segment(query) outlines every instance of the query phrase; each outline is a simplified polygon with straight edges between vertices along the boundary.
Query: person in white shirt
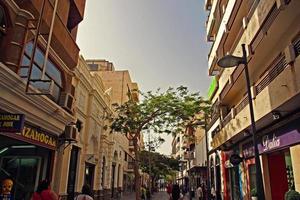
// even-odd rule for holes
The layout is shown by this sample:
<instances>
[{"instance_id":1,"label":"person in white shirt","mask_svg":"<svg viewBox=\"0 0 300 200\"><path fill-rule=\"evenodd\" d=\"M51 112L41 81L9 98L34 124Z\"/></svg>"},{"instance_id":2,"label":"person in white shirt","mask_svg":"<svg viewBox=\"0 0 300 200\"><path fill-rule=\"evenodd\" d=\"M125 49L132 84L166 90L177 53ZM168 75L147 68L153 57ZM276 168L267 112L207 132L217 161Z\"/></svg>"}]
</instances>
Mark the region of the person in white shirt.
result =
<instances>
[{"instance_id":1,"label":"person in white shirt","mask_svg":"<svg viewBox=\"0 0 300 200\"><path fill-rule=\"evenodd\" d=\"M196 199L199 200L203 200L203 190L201 186L202 185L199 185L196 191Z\"/></svg>"},{"instance_id":2,"label":"person in white shirt","mask_svg":"<svg viewBox=\"0 0 300 200\"><path fill-rule=\"evenodd\" d=\"M85 184L84 186L83 184L82 190L82 194L80 194L77 196L76 196L74 200L93 200L93 198L91 196L91 189L89 185Z\"/></svg>"}]
</instances>

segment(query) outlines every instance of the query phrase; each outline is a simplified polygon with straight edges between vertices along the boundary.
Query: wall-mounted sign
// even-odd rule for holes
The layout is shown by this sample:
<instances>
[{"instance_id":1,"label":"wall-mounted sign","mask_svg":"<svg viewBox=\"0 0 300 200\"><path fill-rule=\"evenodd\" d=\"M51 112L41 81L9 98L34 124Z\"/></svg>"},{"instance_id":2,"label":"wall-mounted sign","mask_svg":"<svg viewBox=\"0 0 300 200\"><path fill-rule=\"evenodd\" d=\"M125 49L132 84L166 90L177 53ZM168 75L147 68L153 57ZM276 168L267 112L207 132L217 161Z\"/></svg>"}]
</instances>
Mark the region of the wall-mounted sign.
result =
<instances>
[{"instance_id":1,"label":"wall-mounted sign","mask_svg":"<svg viewBox=\"0 0 300 200\"><path fill-rule=\"evenodd\" d=\"M276 137L276 135L274 134L272 135L267 135L262 137L262 141L263 151L268 151L273 149L276 148L280 147L280 138Z\"/></svg>"},{"instance_id":2,"label":"wall-mounted sign","mask_svg":"<svg viewBox=\"0 0 300 200\"><path fill-rule=\"evenodd\" d=\"M255 153L254 155L254 147L252 142L251 142L244 144L242 147L242 152L243 156L245 159L249 158L254 157Z\"/></svg>"},{"instance_id":3,"label":"wall-mounted sign","mask_svg":"<svg viewBox=\"0 0 300 200\"><path fill-rule=\"evenodd\" d=\"M288 132L274 133L267 135L263 136L260 143L258 145L259 152L262 153L266 152L271 151L289 146L295 144L300 143L300 133L298 129L295 129Z\"/></svg>"},{"instance_id":4,"label":"wall-mounted sign","mask_svg":"<svg viewBox=\"0 0 300 200\"><path fill-rule=\"evenodd\" d=\"M25 125L22 132L17 134L21 136L27 141L31 143L46 147L51 149L55 149L57 146L57 138L48 134L48 133L42 131L37 129L38 128L30 127Z\"/></svg>"},{"instance_id":5,"label":"wall-mounted sign","mask_svg":"<svg viewBox=\"0 0 300 200\"><path fill-rule=\"evenodd\" d=\"M0 113L0 132L21 132L24 126L24 123L25 115L21 114L14 114L4 113Z\"/></svg>"}]
</instances>

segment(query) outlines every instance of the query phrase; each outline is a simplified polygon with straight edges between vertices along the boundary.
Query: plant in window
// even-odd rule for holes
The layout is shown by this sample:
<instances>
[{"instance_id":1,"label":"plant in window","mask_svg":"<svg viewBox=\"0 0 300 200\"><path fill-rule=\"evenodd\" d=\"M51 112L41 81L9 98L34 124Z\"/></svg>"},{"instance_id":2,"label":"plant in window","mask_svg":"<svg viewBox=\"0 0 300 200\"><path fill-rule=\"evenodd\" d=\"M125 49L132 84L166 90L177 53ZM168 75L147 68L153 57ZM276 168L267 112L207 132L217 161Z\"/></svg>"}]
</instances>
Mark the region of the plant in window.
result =
<instances>
[{"instance_id":1,"label":"plant in window","mask_svg":"<svg viewBox=\"0 0 300 200\"><path fill-rule=\"evenodd\" d=\"M289 191L285 193L285 200L300 200L300 195L297 191L293 190L289 190Z\"/></svg>"}]
</instances>

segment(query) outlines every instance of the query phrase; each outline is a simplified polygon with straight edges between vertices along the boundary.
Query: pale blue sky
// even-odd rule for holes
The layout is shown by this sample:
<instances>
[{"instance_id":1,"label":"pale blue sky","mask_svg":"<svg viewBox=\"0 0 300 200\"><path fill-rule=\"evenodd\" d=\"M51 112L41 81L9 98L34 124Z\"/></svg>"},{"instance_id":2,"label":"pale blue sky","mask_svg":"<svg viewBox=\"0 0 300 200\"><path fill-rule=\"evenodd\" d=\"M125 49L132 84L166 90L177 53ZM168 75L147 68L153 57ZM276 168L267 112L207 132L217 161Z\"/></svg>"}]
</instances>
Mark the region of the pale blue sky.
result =
<instances>
[{"instance_id":1,"label":"pale blue sky","mask_svg":"<svg viewBox=\"0 0 300 200\"><path fill-rule=\"evenodd\" d=\"M131 75L132 80L139 84L139 88L143 91L154 90L159 87L161 88L174 87L182 85L186 86L193 91L198 91L204 96L206 96L210 80L207 73L207 56L209 49L209 45L206 41L205 32L205 22L207 14L204 10L204 0L87 0L86 5L84 21L80 24L77 41L81 50L81 54L87 59L95 58L100 59L105 59L112 62L117 70L128 69ZM171 136L165 137L167 141L160 147L160 152L170 154L171 148Z\"/></svg>"}]
</instances>

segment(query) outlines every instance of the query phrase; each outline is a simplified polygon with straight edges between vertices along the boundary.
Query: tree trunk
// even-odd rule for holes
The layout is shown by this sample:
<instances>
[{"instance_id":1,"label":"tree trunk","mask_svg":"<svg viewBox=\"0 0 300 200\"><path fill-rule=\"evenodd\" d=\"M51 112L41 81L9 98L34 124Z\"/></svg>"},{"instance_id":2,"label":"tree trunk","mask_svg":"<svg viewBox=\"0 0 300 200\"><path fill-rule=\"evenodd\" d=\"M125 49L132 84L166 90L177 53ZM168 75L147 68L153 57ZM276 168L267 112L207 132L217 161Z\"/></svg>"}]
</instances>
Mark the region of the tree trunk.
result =
<instances>
[{"instance_id":1,"label":"tree trunk","mask_svg":"<svg viewBox=\"0 0 300 200\"><path fill-rule=\"evenodd\" d=\"M140 181L139 166L139 153L137 137L135 137L133 138L134 146L134 150L135 154L134 165L135 183L135 188L136 196L136 200L140 200L141 198L141 185Z\"/></svg>"}]
</instances>

